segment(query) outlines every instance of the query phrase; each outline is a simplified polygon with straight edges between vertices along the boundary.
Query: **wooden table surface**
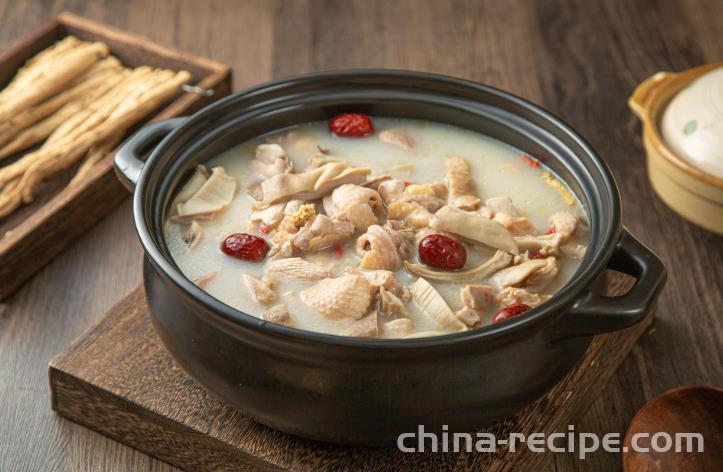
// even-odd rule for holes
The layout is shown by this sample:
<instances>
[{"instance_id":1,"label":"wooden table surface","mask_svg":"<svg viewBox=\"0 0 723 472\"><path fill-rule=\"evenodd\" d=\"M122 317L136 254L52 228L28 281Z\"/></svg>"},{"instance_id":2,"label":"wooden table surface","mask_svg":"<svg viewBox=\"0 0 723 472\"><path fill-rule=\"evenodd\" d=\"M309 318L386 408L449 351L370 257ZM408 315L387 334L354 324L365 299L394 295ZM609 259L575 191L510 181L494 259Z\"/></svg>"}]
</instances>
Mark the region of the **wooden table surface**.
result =
<instances>
[{"instance_id":1,"label":"wooden table surface","mask_svg":"<svg viewBox=\"0 0 723 472\"><path fill-rule=\"evenodd\" d=\"M672 387L685 384L723 384L721 311L723 278L723 240L682 220L658 199L647 181L638 123L626 107L626 100L636 84L658 70L678 70L723 59L723 4L720 0L680 1L617 0L596 2L570 1L326 1L121 1L89 2L66 0L21 2L0 0L0 49L57 11L67 10L148 36L157 41L232 65L236 90L277 77L331 68L380 67L433 71L487 83L523 96L557 114L581 132L610 165L622 190L625 225L662 258L669 270L669 281L659 303L657 318L589 411L576 422L576 431L624 432L632 415L646 401ZM128 200L0 306L0 471L33 470L168 470L172 467L60 418L50 410L46 363L141 280L141 251L133 231ZM582 462L567 454L556 454L555 470L615 470L621 466L617 455L597 451Z\"/></svg>"}]
</instances>

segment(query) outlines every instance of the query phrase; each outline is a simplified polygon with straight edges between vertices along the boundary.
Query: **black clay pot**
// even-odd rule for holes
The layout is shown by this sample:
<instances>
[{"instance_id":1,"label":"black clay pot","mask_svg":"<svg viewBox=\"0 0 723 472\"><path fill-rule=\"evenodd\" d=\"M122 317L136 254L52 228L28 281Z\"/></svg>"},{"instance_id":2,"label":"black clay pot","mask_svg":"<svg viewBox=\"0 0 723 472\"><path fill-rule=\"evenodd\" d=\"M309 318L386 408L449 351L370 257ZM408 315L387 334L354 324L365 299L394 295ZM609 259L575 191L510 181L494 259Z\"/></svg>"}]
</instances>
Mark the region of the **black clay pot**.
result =
<instances>
[{"instance_id":1,"label":"black clay pot","mask_svg":"<svg viewBox=\"0 0 723 472\"><path fill-rule=\"evenodd\" d=\"M546 392L577 364L594 334L621 329L639 322L655 302L667 275L659 259L622 228L618 189L604 163L578 134L550 114L517 97L483 85L436 75L397 71L371 70L321 73L274 82L234 94L189 117L149 124L129 140L115 156L119 177L134 190L134 221L145 252L144 282L155 327L172 356L198 382L259 422L299 436L347 444L393 444L400 432L415 431L420 423L433 430L449 424L449 431L470 431L513 413ZM541 158L566 181L584 204L592 225L589 252L572 280L546 304L505 322L467 332L437 337L400 340L369 340L321 334L272 324L233 309L199 289L178 270L166 248L162 228L173 194L194 167L239 142L273 130L350 111L382 116L412 117L447 123L488 134ZM592 288L606 267L635 276L638 282L628 294L617 298L601 297ZM145 164L138 157L155 144Z\"/></svg>"}]
</instances>

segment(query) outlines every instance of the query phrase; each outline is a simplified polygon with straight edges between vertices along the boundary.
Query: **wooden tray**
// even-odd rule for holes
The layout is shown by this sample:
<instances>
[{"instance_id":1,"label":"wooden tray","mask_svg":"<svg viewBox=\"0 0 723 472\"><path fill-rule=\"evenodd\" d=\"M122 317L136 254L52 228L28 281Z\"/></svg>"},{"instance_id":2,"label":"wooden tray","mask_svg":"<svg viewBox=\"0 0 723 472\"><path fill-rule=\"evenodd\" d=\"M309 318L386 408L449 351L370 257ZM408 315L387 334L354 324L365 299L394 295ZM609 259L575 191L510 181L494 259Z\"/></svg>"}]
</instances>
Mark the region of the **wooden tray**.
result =
<instances>
[{"instance_id":1,"label":"wooden tray","mask_svg":"<svg viewBox=\"0 0 723 472\"><path fill-rule=\"evenodd\" d=\"M88 178L69 188L65 187L74 173L74 168L50 179L41 186L34 202L21 208L9 217L0 221L0 300L7 296L119 203L128 193L113 176L112 153L96 166ZM176 70L188 70L192 75L192 84L214 92L211 97L192 93L181 93L144 121L159 120L190 113L229 93L231 86L231 73L228 66L158 45L143 37L125 32L66 13L61 13L14 43L0 54L0 84L6 84L26 60L65 36L74 35L83 40L102 41L108 45L111 53L128 66L148 65Z\"/></svg>"},{"instance_id":2,"label":"wooden tray","mask_svg":"<svg viewBox=\"0 0 723 472\"><path fill-rule=\"evenodd\" d=\"M395 449L352 448L300 439L260 425L224 403L191 380L176 364L164 348L154 331L148 314L143 290L139 287L116 305L104 319L78 338L50 363L49 372L53 407L59 414L187 471L210 470L286 469L301 470L434 470L455 468L481 470L539 470L552 456L520 449L513 453L500 449L496 454L471 453L405 454ZM595 337L580 365L549 393L517 415L490 428L500 440L513 431L519 433L566 431L569 424L589 407L637 340L645 331L653 319L652 311L641 323L629 329ZM616 277L611 282L612 294L622 294L630 285L630 278Z\"/></svg>"}]
</instances>

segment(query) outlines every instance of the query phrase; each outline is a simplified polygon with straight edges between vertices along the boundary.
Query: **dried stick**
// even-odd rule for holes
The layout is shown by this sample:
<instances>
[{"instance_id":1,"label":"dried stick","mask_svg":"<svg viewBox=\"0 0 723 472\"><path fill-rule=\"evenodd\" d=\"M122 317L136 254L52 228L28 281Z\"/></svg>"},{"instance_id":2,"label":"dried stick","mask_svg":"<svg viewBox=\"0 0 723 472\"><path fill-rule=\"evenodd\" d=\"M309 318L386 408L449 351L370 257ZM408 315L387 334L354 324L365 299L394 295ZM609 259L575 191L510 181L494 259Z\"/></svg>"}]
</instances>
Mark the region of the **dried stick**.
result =
<instances>
[{"instance_id":1,"label":"dried stick","mask_svg":"<svg viewBox=\"0 0 723 472\"><path fill-rule=\"evenodd\" d=\"M91 172L96 164L113 150L117 144L121 141L125 133L126 132L122 131L110 136L110 137L102 142L98 143L91 147L85 159L68 185L73 185L85 179Z\"/></svg>"},{"instance_id":2,"label":"dried stick","mask_svg":"<svg viewBox=\"0 0 723 472\"><path fill-rule=\"evenodd\" d=\"M30 79L33 86L23 87L5 100L0 105L0 119L8 119L13 115L46 99L66 87L68 83L89 69L94 63L108 55L108 47L102 43L94 43L87 46L82 46L72 49L59 60L52 61L51 65L39 66L34 80Z\"/></svg>"},{"instance_id":3,"label":"dried stick","mask_svg":"<svg viewBox=\"0 0 723 472\"><path fill-rule=\"evenodd\" d=\"M100 62L89 71L76 85L40 104L30 109L24 111L4 123L0 124L0 145L4 145L9 141L16 138L18 134L28 127L49 116L67 104L93 91L114 75L119 74L122 69L119 62L114 58L109 58Z\"/></svg>"},{"instance_id":4,"label":"dried stick","mask_svg":"<svg viewBox=\"0 0 723 472\"><path fill-rule=\"evenodd\" d=\"M0 94L0 105L11 96L14 91L30 82L37 74L36 73L40 65L53 60L62 55L69 50L81 44L80 40L73 36L69 36L59 41L52 46L42 51L31 58L17 72L11 81Z\"/></svg>"},{"instance_id":5,"label":"dried stick","mask_svg":"<svg viewBox=\"0 0 723 472\"><path fill-rule=\"evenodd\" d=\"M181 86L190 80L190 74L185 71L177 72L170 80L165 80L147 92L140 95L141 99L129 100L135 106L125 106L123 111L113 116L94 129L90 130L74 142L67 143L63 148L33 163L22 176L20 184L22 193L23 202L27 203L31 202L34 189L47 177L63 170L71 166L96 143L101 142L121 130L126 130L175 94Z\"/></svg>"},{"instance_id":6,"label":"dried stick","mask_svg":"<svg viewBox=\"0 0 723 472\"><path fill-rule=\"evenodd\" d=\"M57 129L82 112L91 103L100 97L126 77L125 72L121 71L116 74L106 78L96 85L84 95L66 104L49 117L24 130L11 141L0 148L0 160L5 158L34 145L44 140L53 134ZM29 156L25 156L15 163L0 170L0 176L8 173L13 173L9 169ZM0 186L4 179L0 177Z\"/></svg>"}]
</instances>

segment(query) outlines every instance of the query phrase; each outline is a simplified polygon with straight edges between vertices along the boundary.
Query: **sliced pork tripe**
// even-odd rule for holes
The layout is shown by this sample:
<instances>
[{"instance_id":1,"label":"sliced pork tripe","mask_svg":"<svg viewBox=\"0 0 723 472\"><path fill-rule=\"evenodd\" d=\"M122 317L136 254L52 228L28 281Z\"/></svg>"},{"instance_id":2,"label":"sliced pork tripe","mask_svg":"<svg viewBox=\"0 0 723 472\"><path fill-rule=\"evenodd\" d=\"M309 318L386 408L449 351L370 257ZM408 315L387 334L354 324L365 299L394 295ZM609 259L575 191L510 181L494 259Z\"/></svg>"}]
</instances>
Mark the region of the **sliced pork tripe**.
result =
<instances>
[{"instance_id":1,"label":"sliced pork tripe","mask_svg":"<svg viewBox=\"0 0 723 472\"><path fill-rule=\"evenodd\" d=\"M407 271L412 274L429 279L444 282L467 283L488 278L497 272L509 266L513 260L513 255L499 249L492 257L483 263L476 267L464 270L453 271L439 270L432 269L422 264L415 264L405 261L404 266Z\"/></svg>"},{"instance_id":2,"label":"sliced pork tripe","mask_svg":"<svg viewBox=\"0 0 723 472\"><path fill-rule=\"evenodd\" d=\"M436 323L441 331L455 332L460 331L464 331L468 329L466 325L456 317L441 295L424 278L420 277L414 283L410 285L410 290L416 303L427 317Z\"/></svg>"},{"instance_id":3,"label":"sliced pork tripe","mask_svg":"<svg viewBox=\"0 0 723 472\"><path fill-rule=\"evenodd\" d=\"M314 312L327 318L336 320L350 318L356 320L364 316L367 312L371 303L372 291L371 287L363 276L355 274L345 274L339 277L323 279L308 289L301 291L300 296L302 301Z\"/></svg>"},{"instance_id":4,"label":"sliced pork tripe","mask_svg":"<svg viewBox=\"0 0 723 472\"><path fill-rule=\"evenodd\" d=\"M293 321L288 310L288 306L285 304L279 304L271 307L265 311L261 315L261 319L267 321L287 326L293 326Z\"/></svg>"},{"instance_id":5,"label":"sliced pork tripe","mask_svg":"<svg viewBox=\"0 0 723 472\"><path fill-rule=\"evenodd\" d=\"M466 210L476 210L480 204L480 200L477 194L476 185L472 177L469 165L466 160L458 156L450 156L445 159L445 170L449 186L448 203L450 206Z\"/></svg>"},{"instance_id":6,"label":"sliced pork tripe","mask_svg":"<svg viewBox=\"0 0 723 472\"><path fill-rule=\"evenodd\" d=\"M397 230L391 228L388 224L384 227L377 225L373 225L368 228L366 233L360 236L357 240L355 247L355 251L358 256L362 258L358 268L365 269L379 269L395 271L402 267L402 261L409 257L411 251L413 235L411 231Z\"/></svg>"},{"instance_id":7,"label":"sliced pork tripe","mask_svg":"<svg viewBox=\"0 0 723 472\"><path fill-rule=\"evenodd\" d=\"M411 151L414 147L415 144L413 138L403 131L398 129L388 129L380 132L378 135L379 141L396 146L406 151Z\"/></svg>"},{"instance_id":8,"label":"sliced pork tripe","mask_svg":"<svg viewBox=\"0 0 723 472\"><path fill-rule=\"evenodd\" d=\"M556 258L551 256L544 259L534 259L526 261L514 266L501 270L491 277L490 281L500 287L504 288L512 286L517 287L525 287L531 291L539 291L552 281L559 271L559 264Z\"/></svg>"},{"instance_id":9,"label":"sliced pork tripe","mask_svg":"<svg viewBox=\"0 0 723 472\"><path fill-rule=\"evenodd\" d=\"M261 144L256 147L255 154L255 159L251 161L251 166L254 171L268 178L280 174L293 172L293 164L288 158L283 148L277 144Z\"/></svg>"},{"instance_id":10,"label":"sliced pork tripe","mask_svg":"<svg viewBox=\"0 0 723 472\"><path fill-rule=\"evenodd\" d=\"M350 183L355 184L363 183L370 172L370 167L350 167L345 163L327 163L321 167L296 174L279 174L264 180L261 184L262 199L252 205L252 209L257 210L264 209L273 204L292 199L312 200L321 198L339 186Z\"/></svg>"},{"instance_id":11,"label":"sliced pork tripe","mask_svg":"<svg viewBox=\"0 0 723 472\"><path fill-rule=\"evenodd\" d=\"M198 165L189 179L184 185L181 190L177 195L174 201L176 207L179 203L184 203L196 194L208 179L209 175L208 169L202 165Z\"/></svg>"},{"instance_id":12,"label":"sliced pork tripe","mask_svg":"<svg viewBox=\"0 0 723 472\"><path fill-rule=\"evenodd\" d=\"M242 274L242 280L252 298L260 304L267 305L276 300L276 294L273 289L274 281L267 277L259 279L248 274Z\"/></svg>"},{"instance_id":13,"label":"sliced pork tripe","mask_svg":"<svg viewBox=\"0 0 723 472\"><path fill-rule=\"evenodd\" d=\"M560 247L561 236L555 232L551 234L534 236L534 235L515 236L514 240L520 250L525 251L537 252L543 256L547 256L556 255Z\"/></svg>"},{"instance_id":14,"label":"sliced pork tripe","mask_svg":"<svg viewBox=\"0 0 723 472\"><path fill-rule=\"evenodd\" d=\"M483 244L488 246L506 251L513 254L518 254L518 247L509 231L500 223L493 221L478 213L466 211L446 205L436 212L430 223L433 229L454 234L470 242Z\"/></svg>"},{"instance_id":15,"label":"sliced pork tripe","mask_svg":"<svg viewBox=\"0 0 723 472\"><path fill-rule=\"evenodd\" d=\"M279 224L285 215L285 208L288 202L282 202L270 206L262 210L252 211L249 217L250 222L255 223L262 223L268 227L273 228Z\"/></svg>"},{"instance_id":16,"label":"sliced pork tripe","mask_svg":"<svg viewBox=\"0 0 723 472\"><path fill-rule=\"evenodd\" d=\"M287 258L274 260L268 262L266 268L266 273L273 276L283 279L302 281L311 281L324 279L331 276L330 271L322 265L307 261L298 257Z\"/></svg>"},{"instance_id":17,"label":"sliced pork tripe","mask_svg":"<svg viewBox=\"0 0 723 472\"><path fill-rule=\"evenodd\" d=\"M323 202L324 209L327 215L341 220L345 220L352 223L356 231L364 231L373 224L378 223L378 214L382 213L383 209L382 200L378 192L372 189L352 184L345 184L334 189L330 195L324 197Z\"/></svg>"},{"instance_id":18,"label":"sliced pork tripe","mask_svg":"<svg viewBox=\"0 0 723 472\"><path fill-rule=\"evenodd\" d=\"M237 185L237 181L226 173L223 167L216 167L211 170L211 175L189 199L177 205L178 218L184 220L193 219L210 219L230 204L236 191Z\"/></svg>"},{"instance_id":19,"label":"sliced pork tripe","mask_svg":"<svg viewBox=\"0 0 723 472\"><path fill-rule=\"evenodd\" d=\"M350 239L354 232L354 226L351 222L328 217L328 215L317 215L312 222L307 224L300 230L296 234L293 240L293 246L302 251L308 251L312 252L321 250L341 244Z\"/></svg>"},{"instance_id":20,"label":"sliced pork tripe","mask_svg":"<svg viewBox=\"0 0 723 472\"><path fill-rule=\"evenodd\" d=\"M374 338L379 335L378 316L377 311L372 311L372 312L351 324L348 328L339 333L339 334L343 336L367 338Z\"/></svg>"},{"instance_id":21,"label":"sliced pork tripe","mask_svg":"<svg viewBox=\"0 0 723 472\"><path fill-rule=\"evenodd\" d=\"M534 308L548 300L551 296L550 295L530 292L522 288L512 287L508 287L496 294L495 298L498 304L502 306L505 306L513 304L524 304Z\"/></svg>"}]
</instances>

